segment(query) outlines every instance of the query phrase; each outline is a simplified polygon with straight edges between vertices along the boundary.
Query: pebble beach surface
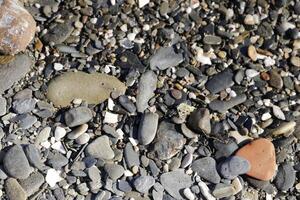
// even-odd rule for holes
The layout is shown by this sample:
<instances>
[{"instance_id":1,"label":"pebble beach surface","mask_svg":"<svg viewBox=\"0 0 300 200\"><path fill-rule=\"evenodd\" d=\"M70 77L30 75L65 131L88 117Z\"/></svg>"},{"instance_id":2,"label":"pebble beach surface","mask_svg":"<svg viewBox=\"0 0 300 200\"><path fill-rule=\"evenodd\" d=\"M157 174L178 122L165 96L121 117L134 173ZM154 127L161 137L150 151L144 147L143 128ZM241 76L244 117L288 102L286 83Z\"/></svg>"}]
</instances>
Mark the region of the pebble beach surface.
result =
<instances>
[{"instance_id":1,"label":"pebble beach surface","mask_svg":"<svg viewBox=\"0 0 300 200\"><path fill-rule=\"evenodd\" d=\"M297 200L300 196L300 15L300 2L293 0L226 0L222 1L202 0L0 0L0 199L8 200L225 200Z\"/></svg>"}]
</instances>

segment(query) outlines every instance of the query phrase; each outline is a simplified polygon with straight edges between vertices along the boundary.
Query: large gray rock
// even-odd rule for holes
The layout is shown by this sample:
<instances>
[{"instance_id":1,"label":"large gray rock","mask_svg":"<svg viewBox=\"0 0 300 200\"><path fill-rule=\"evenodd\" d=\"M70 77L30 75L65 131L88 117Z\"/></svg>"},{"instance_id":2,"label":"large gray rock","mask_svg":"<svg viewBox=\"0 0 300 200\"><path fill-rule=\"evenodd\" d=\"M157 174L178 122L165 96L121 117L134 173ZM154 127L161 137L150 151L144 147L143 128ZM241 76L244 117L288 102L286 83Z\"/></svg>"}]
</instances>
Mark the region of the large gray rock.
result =
<instances>
[{"instance_id":1,"label":"large gray rock","mask_svg":"<svg viewBox=\"0 0 300 200\"><path fill-rule=\"evenodd\" d=\"M86 107L81 106L79 107L73 108L66 112L64 116L65 122L69 127L73 127L84 124L88 122L92 119L93 116L91 111L90 109Z\"/></svg>"},{"instance_id":2,"label":"large gray rock","mask_svg":"<svg viewBox=\"0 0 300 200\"><path fill-rule=\"evenodd\" d=\"M86 147L85 151L88 157L89 156L90 156L94 158L98 158L106 160L110 160L114 158L115 155L114 152L110 146L109 137L105 135L95 139L95 140Z\"/></svg>"},{"instance_id":3,"label":"large gray rock","mask_svg":"<svg viewBox=\"0 0 300 200\"><path fill-rule=\"evenodd\" d=\"M145 113L142 118L140 122L138 134L138 138L140 143L144 145L147 145L151 143L155 137L157 130L158 125L159 115L155 113Z\"/></svg>"},{"instance_id":4,"label":"large gray rock","mask_svg":"<svg viewBox=\"0 0 300 200\"><path fill-rule=\"evenodd\" d=\"M0 94L11 87L14 83L19 81L22 78L29 72L31 67L33 64L33 60L28 56L24 54L18 54L20 55L16 55L14 59L8 63L6 64L0 64Z\"/></svg>"},{"instance_id":5,"label":"large gray rock","mask_svg":"<svg viewBox=\"0 0 300 200\"><path fill-rule=\"evenodd\" d=\"M217 171L216 166L216 161L211 157L205 157L194 161L191 166L192 170L198 174L199 176L212 183L216 183L215 184L219 183L221 179Z\"/></svg>"},{"instance_id":6,"label":"large gray rock","mask_svg":"<svg viewBox=\"0 0 300 200\"><path fill-rule=\"evenodd\" d=\"M135 151L134 151L133 147L130 142L128 142L125 147L124 152L124 156L126 163L129 168L132 168L134 166L139 166L140 164L139 154Z\"/></svg>"}]
</instances>

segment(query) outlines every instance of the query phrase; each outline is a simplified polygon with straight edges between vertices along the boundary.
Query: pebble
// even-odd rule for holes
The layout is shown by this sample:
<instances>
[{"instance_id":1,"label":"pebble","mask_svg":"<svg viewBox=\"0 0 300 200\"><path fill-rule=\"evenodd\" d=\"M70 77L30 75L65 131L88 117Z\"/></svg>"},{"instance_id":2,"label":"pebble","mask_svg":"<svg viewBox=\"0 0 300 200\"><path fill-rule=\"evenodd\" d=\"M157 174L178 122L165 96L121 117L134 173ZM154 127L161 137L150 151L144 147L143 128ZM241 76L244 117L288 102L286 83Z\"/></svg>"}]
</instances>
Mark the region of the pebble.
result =
<instances>
[{"instance_id":1,"label":"pebble","mask_svg":"<svg viewBox=\"0 0 300 200\"><path fill-rule=\"evenodd\" d=\"M6 108L7 104L6 99L1 96L0 97L0 116L1 116L5 115L7 111L6 112Z\"/></svg>"},{"instance_id":2,"label":"pebble","mask_svg":"<svg viewBox=\"0 0 300 200\"><path fill-rule=\"evenodd\" d=\"M192 112L188 120L188 122L190 126L193 130L200 131L201 131L206 134L210 134L211 133L211 129L210 114L209 110L205 108L200 108Z\"/></svg>"},{"instance_id":3,"label":"pebble","mask_svg":"<svg viewBox=\"0 0 300 200\"><path fill-rule=\"evenodd\" d=\"M207 35L203 38L203 42L204 44L213 45L217 45L221 44L222 40L221 37L212 35Z\"/></svg>"},{"instance_id":4,"label":"pebble","mask_svg":"<svg viewBox=\"0 0 300 200\"><path fill-rule=\"evenodd\" d=\"M21 186L16 179L12 178L10 178L5 181L5 183L4 187L8 198L11 200L27 200L27 195L23 188Z\"/></svg>"},{"instance_id":5,"label":"pebble","mask_svg":"<svg viewBox=\"0 0 300 200\"><path fill-rule=\"evenodd\" d=\"M37 172L33 172L28 178L24 179L20 179L19 182L21 186L25 191L28 196L30 196L39 191L39 189L45 181L44 177L41 173Z\"/></svg>"},{"instance_id":6,"label":"pebble","mask_svg":"<svg viewBox=\"0 0 300 200\"><path fill-rule=\"evenodd\" d=\"M291 188L292 188L295 182L296 178L296 173L291 163L285 162L279 166L277 174L275 180L275 184L278 189L282 191L287 191Z\"/></svg>"},{"instance_id":7,"label":"pebble","mask_svg":"<svg viewBox=\"0 0 300 200\"><path fill-rule=\"evenodd\" d=\"M257 53L256 48L252 45L251 44L248 48L248 53L247 51L248 55L252 61L256 61L258 56Z\"/></svg>"},{"instance_id":8,"label":"pebble","mask_svg":"<svg viewBox=\"0 0 300 200\"><path fill-rule=\"evenodd\" d=\"M20 2L13 0L1 0L0 15L0 25L1 23L0 32L0 52L3 54L12 55L16 54L21 51L24 51L34 37L36 29L36 23L31 15L23 6Z\"/></svg>"},{"instance_id":9,"label":"pebble","mask_svg":"<svg viewBox=\"0 0 300 200\"><path fill-rule=\"evenodd\" d=\"M146 193L152 188L155 183L155 179L151 176L140 176L138 177L134 180L133 185L136 190L141 193Z\"/></svg>"},{"instance_id":10,"label":"pebble","mask_svg":"<svg viewBox=\"0 0 300 200\"><path fill-rule=\"evenodd\" d=\"M55 139L56 141L60 141L61 139L65 137L66 133L66 131L63 127L57 126L55 129L54 133Z\"/></svg>"},{"instance_id":11,"label":"pebble","mask_svg":"<svg viewBox=\"0 0 300 200\"><path fill-rule=\"evenodd\" d=\"M32 58L24 54L19 54L15 56L14 56L12 61L9 62L5 64L0 64L0 94L1 94L6 90L10 88L14 83L19 81L22 78L29 72L32 65L33 65L33 61Z\"/></svg>"},{"instance_id":12,"label":"pebble","mask_svg":"<svg viewBox=\"0 0 300 200\"><path fill-rule=\"evenodd\" d=\"M86 147L85 151L87 155L92 157L106 160L110 160L114 158L115 154L110 145L109 137L105 135L97 138L93 141Z\"/></svg>"},{"instance_id":13,"label":"pebble","mask_svg":"<svg viewBox=\"0 0 300 200\"><path fill-rule=\"evenodd\" d=\"M33 124L37 122L37 118L34 116L27 113L28 114L23 114L17 115L14 119L17 123L18 127L22 129L28 129L33 126Z\"/></svg>"},{"instance_id":14,"label":"pebble","mask_svg":"<svg viewBox=\"0 0 300 200\"><path fill-rule=\"evenodd\" d=\"M250 169L251 166L250 165L249 161L241 157L237 156L232 156L228 158L220 165L219 170L220 174L225 178L227 179L231 179L231 180L235 178L239 175L241 175L247 173Z\"/></svg>"},{"instance_id":15,"label":"pebble","mask_svg":"<svg viewBox=\"0 0 300 200\"><path fill-rule=\"evenodd\" d=\"M148 4L150 1L151 0L138 0L139 8L141 8Z\"/></svg>"},{"instance_id":16,"label":"pebble","mask_svg":"<svg viewBox=\"0 0 300 200\"><path fill-rule=\"evenodd\" d=\"M149 112L150 113L145 113L142 117L141 121L140 122L138 134L139 143L143 145L147 145L151 143L154 139L156 135L158 124L159 116L158 114Z\"/></svg>"},{"instance_id":17,"label":"pebble","mask_svg":"<svg viewBox=\"0 0 300 200\"><path fill-rule=\"evenodd\" d=\"M23 150L21 146L19 145L14 145L7 151L3 160L3 165L6 172L11 176L18 179L23 179L27 178L30 174L32 170L31 169L29 163Z\"/></svg>"},{"instance_id":18,"label":"pebble","mask_svg":"<svg viewBox=\"0 0 300 200\"><path fill-rule=\"evenodd\" d=\"M279 109L281 108L275 105L273 105L272 108L273 113L275 117L279 119L284 120L286 119L285 115L281 109Z\"/></svg>"},{"instance_id":19,"label":"pebble","mask_svg":"<svg viewBox=\"0 0 300 200\"><path fill-rule=\"evenodd\" d=\"M15 113L16 112L17 114L21 114L30 112L35 108L36 102L34 99L30 98L28 99L19 99L14 101L12 107Z\"/></svg>"},{"instance_id":20,"label":"pebble","mask_svg":"<svg viewBox=\"0 0 300 200\"><path fill-rule=\"evenodd\" d=\"M279 126L272 130L272 135L277 136L288 134L294 131L295 130L296 122L292 121L288 122L282 122Z\"/></svg>"},{"instance_id":21,"label":"pebble","mask_svg":"<svg viewBox=\"0 0 300 200\"><path fill-rule=\"evenodd\" d=\"M151 56L150 61L149 59L150 67L153 70L165 70L168 68L176 66L180 64L184 59L183 54L175 52L174 47L170 46L172 47L163 47L159 48L155 54Z\"/></svg>"},{"instance_id":22,"label":"pebble","mask_svg":"<svg viewBox=\"0 0 300 200\"><path fill-rule=\"evenodd\" d=\"M116 180L120 178L124 173L124 169L121 165L113 164L105 164L104 169L108 175L111 179Z\"/></svg>"},{"instance_id":23,"label":"pebble","mask_svg":"<svg viewBox=\"0 0 300 200\"><path fill-rule=\"evenodd\" d=\"M184 199L184 197L181 192L186 188L187 188L191 187L192 183L193 183L190 176L184 173L184 170L180 169L170 172L164 173L160 176L160 181L165 190L174 198L177 199Z\"/></svg>"},{"instance_id":24,"label":"pebble","mask_svg":"<svg viewBox=\"0 0 300 200\"><path fill-rule=\"evenodd\" d=\"M104 74L98 73L94 73L90 74L83 72L67 72L60 75L51 80L48 86L47 98L57 107L65 107L71 104L74 99L81 99L86 101L90 104L98 104L108 99L113 91L118 94L125 94L126 86L115 77Z\"/></svg>"},{"instance_id":25,"label":"pebble","mask_svg":"<svg viewBox=\"0 0 300 200\"><path fill-rule=\"evenodd\" d=\"M245 71L247 77L249 78L253 78L259 75L260 73L257 71L253 69L247 69L246 72Z\"/></svg>"},{"instance_id":26,"label":"pebble","mask_svg":"<svg viewBox=\"0 0 300 200\"><path fill-rule=\"evenodd\" d=\"M57 152L53 153L52 152L48 155L47 160L47 165L48 165L55 169L59 169L67 165L69 161L68 158L67 158L63 155L62 154Z\"/></svg>"},{"instance_id":27,"label":"pebble","mask_svg":"<svg viewBox=\"0 0 300 200\"><path fill-rule=\"evenodd\" d=\"M121 95L118 99L120 104L121 104L121 106L125 108L128 112L133 113L137 112L136 111L136 108L133 102L125 95Z\"/></svg>"},{"instance_id":28,"label":"pebble","mask_svg":"<svg viewBox=\"0 0 300 200\"><path fill-rule=\"evenodd\" d=\"M275 174L276 170L276 163L275 150L274 146L270 140L262 138L260 138L253 141L239 149L235 155L238 156L242 157L249 161L249 162L251 166L250 171L246 174L257 179L267 181L273 178Z\"/></svg>"},{"instance_id":29,"label":"pebble","mask_svg":"<svg viewBox=\"0 0 300 200\"><path fill-rule=\"evenodd\" d=\"M225 113L225 112L233 107L238 105L246 101L247 100L247 96L244 94L242 94L235 97L234 97L227 101L223 101L219 100L218 99L213 101L209 104L209 108L215 111L217 111L221 113Z\"/></svg>"},{"instance_id":30,"label":"pebble","mask_svg":"<svg viewBox=\"0 0 300 200\"><path fill-rule=\"evenodd\" d=\"M39 169L41 169L43 165L43 164L39 150L36 146L32 144L27 144L29 145L25 146L24 151L28 160L31 165Z\"/></svg>"},{"instance_id":31,"label":"pebble","mask_svg":"<svg viewBox=\"0 0 300 200\"><path fill-rule=\"evenodd\" d=\"M277 89L281 89L283 86L283 81L279 73L275 70L271 70L270 73L270 78L269 82L270 86L271 86Z\"/></svg>"},{"instance_id":32,"label":"pebble","mask_svg":"<svg viewBox=\"0 0 300 200\"><path fill-rule=\"evenodd\" d=\"M118 180L117 185L118 185L118 189L126 193L127 192L133 191L132 190L132 188L130 184L126 181L122 180Z\"/></svg>"},{"instance_id":33,"label":"pebble","mask_svg":"<svg viewBox=\"0 0 300 200\"><path fill-rule=\"evenodd\" d=\"M234 195L235 191L235 190L232 185L228 184L220 183L218 183L215 187L212 192L213 196L219 199L220 198L224 198L229 197Z\"/></svg>"},{"instance_id":34,"label":"pebble","mask_svg":"<svg viewBox=\"0 0 300 200\"><path fill-rule=\"evenodd\" d=\"M80 107L73 108L67 111L64 116L65 122L67 126L72 127L78 126L84 124L88 122L92 119L93 116L91 111L89 108L80 106Z\"/></svg>"},{"instance_id":35,"label":"pebble","mask_svg":"<svg viewBox=\"0 0 300 200\"><path fill-rule=\"evenodd\" d=\"M156 90L157 84L157 75L152 71L147 71L141 76L140 81L138 85L136 100L136 105L138 113L139 112L144 112L148 107L148 103L150 99L154 96L154 91Z\"/></svg>"},{"instance_id":36,"label":"pebble","mask_svg":"<svg viewBox=\"0 0 300 200\"><path fill-rule=\"evenodd\" d=\"M88 130L88 126L87 124L83 124L79 126L74 129L74 130L67 134L68 139L72 140L76 139L86 132Z\"/></svg>"},{"instance_id":37,"label":"pebble","mask_svg":"<svg viewBox=\"0 0 300 200\"><path fill-rule=\"evenodd\" d=\"M88 143L90 139L90 135L87 133L85 133L79 136L79 137L75 139L76 143L82 145Z\"/></svg>"},{"instance_id":38,"label":"pebble","mask_svg":"<svg viewBox=\"0 0 300 200\"><path fill-rule=\"evenodd\" d=\"M201 158L194 161L193 162L191 166L192 170L198 174L199 176L212 183L216 183L215 184L219 183L221 179L217 171L216 166L216 161L211 157L203 157L205 158Z\"/></svg>"},{"instance_id":39,"label":"pebble","mask_svg":"<svg viewBox=\"0 0 300 200\"><path fill-rule=\"evenodd\" d=\"M118 121L118 114L113 113L106 111L104 117L103 123L112 124L117 123Z\"/></svg>"},{"instance_id":40,"label":"pebble","mask_svg":"<svg viewBox=\"0 0 300 200\"><path fill-rule=\"evenodd\" d=\"M192 192L190 188L185 188L183 191L183 193L186 199L190 200L194 200L195 198L195 196Z\"/></svg>"},{"instance_id":41,"label":"pebble","mask_svg":"<svg viewBox=\"0 0 300 200\"><path fill-rule=\"evenodd\" d=\"M210 79L207 81L206 85L205 85L208 90L213 94L215 94L230 87L234 84L233 79L233 73L230 71L232 70L225 70L215 75Z\"/></svg>"},{"instance_id":42,"label":"pebble","mask_svg":"<svg viewBox=\"0 0 300 200\"><path fill-rule=\"evenodd\" d=\"M294 57L291 57L290 61L292 65L294 65L296 67L300 67L300 57L292 56Z\"/></svg>"},{"instance_id":43,"label":"pebble","mask_svg":"<svg viewBox=\"0 0 300 200\"><path fill-rule=\"evenodd\" d=\"M48 169L47 172L46 177L45 179L47 183L48 183L50 187L54 187L56 184L57 183L63 180L63 179L60 175L60 171L56 170L51 168L52 169Z\"/></svg>"},{"instance_id":44,"label":"pebble","mask_svg":"<svg viewBox=\"0 0 300 200\"><path fill-rule=\"evenodd\" d=\"M126 163L129 168L131 168L135 166L139 166L140 165L139 154L135 151L134 150L132 145L130 144L132 143L127 143L124 150L124 156Z\"/></svg>"},{"instance_id":45,"label":"pebble","mask_svg":"<svg viewBox=\"0 0 300 200\"><path fill-rule=\"evenodd\" d=\"M244 19L244 24L249 25L255 25L255 23L256 23L253 15L247 14Z\"/></svg>"}]
</instances>

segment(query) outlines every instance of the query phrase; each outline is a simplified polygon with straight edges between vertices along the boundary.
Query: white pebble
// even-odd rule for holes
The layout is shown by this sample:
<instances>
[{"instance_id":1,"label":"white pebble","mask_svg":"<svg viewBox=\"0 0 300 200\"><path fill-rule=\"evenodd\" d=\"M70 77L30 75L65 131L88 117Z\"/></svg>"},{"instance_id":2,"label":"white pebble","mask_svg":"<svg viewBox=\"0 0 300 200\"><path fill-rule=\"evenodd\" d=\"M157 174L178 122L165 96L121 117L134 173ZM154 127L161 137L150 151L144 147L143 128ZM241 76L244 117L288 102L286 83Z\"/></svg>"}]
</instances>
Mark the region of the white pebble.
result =
<instances>
[{"instance_id":1,"label":"white pebble","mask_svg":"<svg viewBox=\"0 0 300 200\"><path fill-rule=\"evenodd\" d=\"M45 178L47 183L48 183L50 187L54 187L56 184L57 183L63 180L64 179L60 176L60 172L61 171L50 168L47 172L46 178Z\"/></svg>"},{"instance_id":2,"label":"white pebble","mask_svg":"<svg viewBox=\"0 0 300 200\"><path fill-rule=\"evenodd\" d=\"M64 66L60 63L54 63L54 68L57 72L58 71L62 70Z\"/></svg>"},{"instance_id":3,"label":"white pebble","mask_svg":"<svg viewBox=\"0 0 300 200\"><path fill-rule=\"evenodd\" d=\"M265 121L271 118L272 117L270 113L268 112L266 113L264 113L261 118L262 121Z\"/></svg>"},{"instance_id":4,"label":"white pebble","mask_svg":"<svg viewBox=\"0 0 300 200\"><path fill-rule=\"evenodd\" d=\"M267 67L275 65L275 60L269 57L267 57L264 59L264 63L266 67Z\"/></svg>"},{"instance_id":5,"label":"white pebble","mask_svg":"<svg viewBox=\"0 0 300 200\"><path fill-rule=\"evenodd\" d=\"M124 176L129 177L133 176L133 173L129 170L125 170L124 172Z\"/></svg>"},{"instance_id":6,"label":"white pebble","mask_svg":"<svg viewBox=\"0 0 300 200\"><path fill-rule=\"evenodd\" d=\"M52 147L51 148L56 150L63 154L66 154L66 150L65 149L61 142L59 141L60 142L56 142L50 146Z\"/></svg>"},{"instance_id":7,"label":"white pebble","mask_svg":"<svg viewBox=\"0 0 300 200\"><path fill-rule=\"evenodd\" d=\"M110 97L108 100L108 109L112 111L113 111L115 105L112 99Z\"/></svg>"},{"instance_id":8,"label":"white pebble","mask_svg":"<svg viewBox=\"0 0 300 200\"><path fill-rule=\"evenodd\" d=\"M56 141L60 141L66 134L66 130L63 128L59 126L57 126L55 130L54 136L55 134L55 139Z\"/></svg>"},{"instance_id":9,"label":"white pebble","mask_svg":"<svg viewBox=\"0 0 300 200\"><path fill-rule=\"evenodd\" d=\"M92 24L96 24L97 22L97 18L91 18L90 21Z\"/></svg>"},{"instance_id":10,"label":"white pebble","mask_svg":"<svg viewBox=\"0 0 300 200\"><path fill-rule=\"evenodd\" d=\"M252 78L257 76L258 74L259 76L259 72L253 69L247 69L246 71L246 75L248 78Z\"/></svg>"},{"instance_id":11,"label":"white pebble","mask_svg":"<svg viewBox=\"0 0 300 200\"><path fill-rule=\"evenodd\" d=\"M145 31L149 31L150 30L150 26L147 24L146 23L143 27L144 32Z\"/></svg>"},{"instance_id":12,"label":"white pebble","mask_svg":"<svg viewBox=\"0 0 300 200\"><path fill-rule=\"evenodd\" d=\"M128 40L133 41L135 40L136 34L137 33L129 33L127 36Z\"/></svg>"},{"instance_id":13,"label":"white pebble","mask_svg":"<svg viewBox=\"0 0 300 200\"><path fill-rule=\"evenodd\" d=\"M201 193L206 199L207 200L216 200L216 198L212 196L211 192L210 194L210 189L208 187L204 182L200 180L198 183L198 185L200 188Z\"/></svg>"},{"instance_id":14,"label":"white pebble","mask_svg":"<svg viewBox=\"0 0 300 200\"><path fill-rule=\"evenodd\" d=\"M195 196L190 189L191 188L185 188L183 191L184 196L188 199L190 200L194 200L195 198Z\"/></svg>"},{"instance_id":15,"label":"white pebble","mask_svg":"<svg viewBox=\"0 0 300 200\"><path fill-rule=\"evenodd\" d=\"M273 113L275 117L279 119L284 120L286 119L284 114L280 108L281 107L279 107L275 105L273 105L272 108Z\"/></svg>"},{"instance_id":16,"label":"white pebble","mask_svg":"<svg viewBox=\"0 0 300 200\"><path fill-rule=\"evenodd\" d=\"M109 112L105 112L104 123L117 123L118 121L118 114L116 114Z\"/></svg>"},{"instance_id":17,"label":"white pebble","mask_svg":"<svg viewBox=\"0 0 300 200\"><path fill-rule=\"evenodd\" d=\"M150 1L151 0L139 0L138 3L139 4L139 8L141 8L148 4Z\"/></svg>"}]
</instances>

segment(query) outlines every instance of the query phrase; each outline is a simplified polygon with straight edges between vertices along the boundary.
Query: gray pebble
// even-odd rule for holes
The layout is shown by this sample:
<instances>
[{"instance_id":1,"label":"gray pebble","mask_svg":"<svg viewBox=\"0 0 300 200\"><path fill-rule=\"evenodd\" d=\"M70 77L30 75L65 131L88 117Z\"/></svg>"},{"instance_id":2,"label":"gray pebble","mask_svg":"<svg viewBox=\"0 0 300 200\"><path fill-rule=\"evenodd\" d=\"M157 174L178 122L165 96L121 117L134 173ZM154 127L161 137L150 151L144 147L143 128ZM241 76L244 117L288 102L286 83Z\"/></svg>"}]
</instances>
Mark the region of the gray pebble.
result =
<instances>
[{"instance_id":1,"label":"gray pebble","mask_svg":"<svg viewBox=\"0 0 300 200\"><path fill-rule=\"evenodd\" d=\"M7 104L6 99L1 96L0 97L0 116L2 116L6 114L6 108Z\"/></svg>"},{"instance_id":2,"label":"gray pebble","mask_svg":"<svg viewBox=\"0 0 300 200\"><path fill-rule=\"evenodd\" d=\"M88 122L92 119L93 116L91 111L89 108L80 106L81 107L78 107L71 109L65 113L64 118L67 125L67 126L72 127L84 124Z\"/></svg>"},{"instance_id":3,"label":"gray pebble","mask_svg":"<svg viewBox=\"0 0 300 200\"><path fill-rule=\"evenodd\" d=\"M132 188L128 182L123 180L118 180L117 185L118 185L118 189L124 192L128 192L132 191Z\"/></svg>"},{"instance_id":4,"label":"gray pebble","mask_svg":"<svg viewBox=\"0 0 300 200\"><path fill-rule=\"evenodd\" d=\"M211 157L204 157L206 158L201 158L197 160L194 161L191 166L192 170L198 174L201 177L207 180L208 181L216 184L220 182L221 179L217 171L216 166L216 161Z\"/></svg>"},{"instance_id":5,"label":"gray pebble","mask_svg":"<svg viewBox=\"0 0 300 200\"><path fill-rule=\"evenodd\" d=\"M12 178L10 178L5 181L5 185L4 186L6 194L8 198L8 199L13 200L25 200L27 199L27 195L23 188L21 186L16 179Z\"/></svg>"},{"instance_id":6,"label":"gray pebble","mask_svg":"<svg viewBox=\"0 0 300 200\"><path fill-rule=\"evenodd\" d=\"M251 166L250 165L249 161L241 157L237 156L232 156L228 158L220 165L219 171L220 173L224 178L232 180L233 179L239 175L247 173L250 169Z\"/></svg>"},{"instance_id":7,"label":"gray pebble","mask_svg":"<svg viewBox=\"0 0 300 200\"><path fill-rule=\"evenodd\" d=\"M217 93L225 89L230 87L234 84L233 79L233 74L231 70L225 70L215 75L210 79L207 81L206 85L205 85L208 90L213 94Z\"/></svg>"},{"instance_id":8,"label":"gray pebble","mask_svg":"<svg viewBox=\"0 0 300 200\"><path fill-rule=\"evenodd\" d=\"M138 153L134 151L133 146L132 147L131 143L127 143L124 150L124 156L126 163L129 168L132 168L134 166L139 166L140 164L139 155Z\"/></svg>"},{"instance_id":9,"label":"gray pebble","mask_svg":"<svg viewBox=\"0 0 300 200\"><path fill-rule=\"evenodd\" d=\"M86 147L85 151L87 155L92 157L94 158L98 158L106 160L110 160L114 158L115 154L110 145L109 137L105 135L97 138Z\"/></svg>"},{"instance_id":10,"label":"gray pebble","mask_svg":"<svg viewBox=\"0 0 300 200\"><path fill-rule=\"evenodd\" d=\"M47 160L47 164L56 169L59 169L68 164L69 161L68 160L65 156L60 153L56 152L54 153L50 153L48 156Z\"/></svg>"},{"instance_id":11,"label":"gray pebble","mask_svg":"<svg viewBox=\"0 0 300 200\"><path fill-rule=\"evenodd\" d=\"M26 192L28 196L30 196L38 191L41 186L44 182L45 181L44 177L41 173L37 172L33 172L28 178L19 180L19 182L22 187Z\"/></svg>"},{"instance_id":12,"label":"gray pebble","mask_svg":"<svg viewBox=\"0 0 300 200\"><path fill-rule=\"evenodd\" d=\"M243 95L239 95L235 97L234 97L227 101L216 100L212 101L209 105L209 108L215 111L217 111L221 113L223 113L227 111L229 109L246 101L247 97L245 94L241 94Z\"/></svg>"},{"instance_id":13,"label":"gray pebble","mask_svg":"<svg viewBox=\"0 0 300 200\"><path fill-rule=\"evenodd\" d=\"M155 113L152 113L148 112L150 113L145 113L142 117L139 127L138 136L139 142L144 145L148 145L149 144L154 140L157 130L158 125L159 115Z\"/></svg>"},{"instance_id":14,"label":"gray pebble","mask_svg":"<svg viewBox=\"0 0 300 200\"><path fill-rule=\"evenodd\" d=\"M32 144L28 144L30 145L25 146L24 150L28 160L31 165L39 169L41 169L41 168L43 165L41 158L41 156L39 151L36 147L36 146Z\"/></svg>"},{"instance_id":15,"label":"gray pebble","mask_svg":"<svg viewBox=\"0 0 300 200\"><path fill-rule=\"evenodd\" d=\"M201 131L205 133L205 134L209 134L211 133L211 129L210 114L209 110L205 108L200 108L191 113L190 118L189 116L188 122L190 126L193 130Z\"/></svg>"},{"instance_id":16,"label":"gray pebble","mask_svg":"<svg viewBox=\"0 0 300 200\"><path fill-rule=\"evenodd\" d=\"M134 113L136 112L136 108L133 102L125 95L121 95L118 100L119 100L119 102L123 108L124 107L129 113Z\"/></svg>"},{"instance_id":17,"label":"gray pebble","mask_svg":"<svg viewBox=\"0 0 300 200\"><path fill-rule=\"evenodd\" d=\"M182 62L183 62L184 58L182 54L180 53L176 53L173 47L165 47L167 48L161 47L163 48L158 49L156 53L152 56L151 57L149 61L150 63L150 68L153 70L157 69L162 70L164 70L168 68L176 66Z\"/></svg>"},{"instance_id":18,"label":"gray pebble","mask_svg":"<svg viewBox=\"0 0 300 200\"><path fill-rule=\"evenodd\" d=\"M296 173L291 163L286 162L286 163L281 164L278 169L278 172L275 179L275 184L278 189L282 191L286 191L293 187L294 184L296 179Z\"/></svg>"},{"instance_id":19,"label":"gray pebble","mask_svg":"<svg viewBox=\"0 0 300 200\"><path fill-rule=\"evenodd\" d=\"M143 193L147 193L151 187L155 184L155 179L151 176L140 176L134 180L133 184L135 189L140 192Z\"/></svg>"},{"instance_id":20,"label":"gray pebble","mask_svg":"<svg viewBox=\"0 0 300 200\"><path fill-rule=\"evenodd\" d=\"M13 101L12 107L15 113L16 112L17 114L21 114L30 112L34 109L36 104L36 100L35 100L31 98L27 99L20 99Z\"/></svg>"},{"instance_id":21,"label":"gray pebble","mask_svg":"<svg viewBox=\"0 0 300 200\"><path fill-rule=\"evenodd\" d=\"M217 45L221 44L222 40L221 37L212 35L207 35L203 38L203 42L204 44L213 45Z\"/></svg>"},{"instance_id":22,"label":"gray pebble","mask_svg":"<svg viewBox=\"0 0 300 200\"><path fill-rule=\"evenodd\" d=\"M219 198L223 198L233 196L235 192L235 190L233 186L229 184L219 183L218 183L213 190L212 193L215 196L213 197Z\"/></svg>"},{"instance_id":23,"label":"gray pebble","mask_svg":"<svg viewBox=\"0 0 300 200\"><path fill-rule=\"evenodd\" d=\"M106 172L111 179L116 180L121 177L124 173L124 169L121 165L115 164L105 164L104 168Z\"/></svg>"}]
</instances>

